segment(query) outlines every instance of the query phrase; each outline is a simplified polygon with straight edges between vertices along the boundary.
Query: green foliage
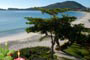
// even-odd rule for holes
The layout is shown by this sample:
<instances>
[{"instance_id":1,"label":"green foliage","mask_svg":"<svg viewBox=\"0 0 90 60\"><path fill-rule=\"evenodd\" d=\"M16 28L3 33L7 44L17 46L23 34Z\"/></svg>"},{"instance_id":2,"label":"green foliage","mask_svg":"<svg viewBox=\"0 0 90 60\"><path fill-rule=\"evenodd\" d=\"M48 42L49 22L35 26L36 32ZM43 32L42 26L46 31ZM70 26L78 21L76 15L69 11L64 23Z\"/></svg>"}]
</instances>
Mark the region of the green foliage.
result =
<instances>
[{"instance_id":1,"label":"green foliage","mask_svg":"<svg viewBox=\"0 0 90 60\"><path fill-rule=\"evenodd\" d=\"M38 8L38 11L39 9L42 13L46 13L52 15L56 15L60 12L65 12L71 10L67 8L60 9L62 8L50 9Z\"/></svg>"},{"instance_id":2,"label":"green foliage","mask_svg":"<svg viewBox=\"0 0 90 60\"><path fill-rule=\"evenodd\" d=\"M32 48L25 48L25 49L22 49L20 51L21 52L21 57L23 57L26 58L27 60L31 60L37 58L38 59L38 58L42 58L47 60L52 60L50 59L50 55L51 55L50 48L47 47L32 47ZM17 58L17 51L13 54L13 58ZM57 60L57 59L54 59ZM56 57L55 58L56 58Z\"/></svg>"},{"instance_id":3,"label":"green foliage","mask_svg":"<svg viewBox=\"0 0 90 60\"><path fill-rule=\"evenodd\" d=\"M14 59L10 56L5 56L7 57L3 57L5 58L1 60L12 60Z\"/></svg>"},{"instance_id":4,"label":"green foliage","mask_svg":"<svg viewBox=\"0 0 90 60\"><path fill-rule=\"evenodd\" d=\"M89 50L85 47L81 47L81 46L75 43L69 47L63 51L65 51L65 52L77 57L81 58L85 60L86 60L90 59L90 50Z\"/></svg>"},{"instance_id":5,"label":"green foliage","mask_svg":"<svg viewBox=\"0 0 90 60\"><path fill-rule=\"evenodd\" d=\"M28 19L27 25L28 24L34 25L33 26L26 29L26 30L28 33L31 32L37 32L41 31L41 33L47 33L48 28L47 21L48 19L37 18L27 17L25 18Z\"/></svg>"},{"instance_id":6,"label":"green foliage","mask_svg":"<svg viewBox=\"0 0 90 60\"><path fill-rule=\"evenodd\" d=\"M0 48L0 60L12 60L14 59L10 56L14 53L14 50L9 50L4 48Z\"/></svg>"}]
</instances>

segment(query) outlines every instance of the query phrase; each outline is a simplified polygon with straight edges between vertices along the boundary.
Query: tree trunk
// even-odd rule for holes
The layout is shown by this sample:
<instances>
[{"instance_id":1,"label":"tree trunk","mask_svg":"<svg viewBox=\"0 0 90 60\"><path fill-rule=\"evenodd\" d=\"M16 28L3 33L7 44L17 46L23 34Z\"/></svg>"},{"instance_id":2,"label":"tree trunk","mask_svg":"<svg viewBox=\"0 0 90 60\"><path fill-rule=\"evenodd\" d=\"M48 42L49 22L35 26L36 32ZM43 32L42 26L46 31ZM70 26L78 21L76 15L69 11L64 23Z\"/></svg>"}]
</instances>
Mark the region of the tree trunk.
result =
<instances>
[{"instance_id":1,"label":"tree trunk","mask_svg":"<svg viewBox=\"0 0 90 60\"><path fill-rule=\"evenodd\" d=\"M53 41L51 41L52 45L51 46L51 56L52 60L54 60L54 46Z\"/></svg>"},{"instance_id":2,"label":"tree trunk","mask_svg":"<svg viewBox=\"0 0 90 60\"><path fill-rule=\"evenodd\" d=\"M48 36L48 33L46 31L45 35Z\"/></svg>"},{"instance_id":3,"label":"tree trunk","mask_svg":"<svg viewBox=\"0 0 90 60\"><path fill-rule=\"evenodd\" d=\"M55 37L55 41L57 45L56 49L57 47L58 49L59 51L61 47L60 46L59 39L56 35Z\"/></svg>"},{"instance_id":4,"label":"tree trunk","mask_svg":"<svg viewBox=\"0 0 90 60\"><path fill-rule=\"evenodd\" d=\"M55 43L51 32L51 59L54 60L54 47Z\"/></svg>"}]
</instances>

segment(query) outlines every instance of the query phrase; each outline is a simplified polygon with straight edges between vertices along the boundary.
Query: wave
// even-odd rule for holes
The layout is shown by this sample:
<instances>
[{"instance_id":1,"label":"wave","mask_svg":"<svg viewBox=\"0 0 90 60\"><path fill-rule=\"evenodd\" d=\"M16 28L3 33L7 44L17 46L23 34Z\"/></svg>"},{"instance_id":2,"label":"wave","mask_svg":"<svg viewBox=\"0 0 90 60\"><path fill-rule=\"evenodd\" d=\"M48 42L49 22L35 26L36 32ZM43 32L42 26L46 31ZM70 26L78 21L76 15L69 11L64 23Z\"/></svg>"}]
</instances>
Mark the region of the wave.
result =
<instances>
[{"instance_id":1,"label":"wave","mask_svg":"<svg viewBox=\"0 0 90 60\"><path fill-rule=\"evenodd\" d=\"M17 34L25 32L25 28L16 28L18 29L14 29L5 31L0 31L0 37L3 37L11 35Z\"/></svg>"}]
</instances>

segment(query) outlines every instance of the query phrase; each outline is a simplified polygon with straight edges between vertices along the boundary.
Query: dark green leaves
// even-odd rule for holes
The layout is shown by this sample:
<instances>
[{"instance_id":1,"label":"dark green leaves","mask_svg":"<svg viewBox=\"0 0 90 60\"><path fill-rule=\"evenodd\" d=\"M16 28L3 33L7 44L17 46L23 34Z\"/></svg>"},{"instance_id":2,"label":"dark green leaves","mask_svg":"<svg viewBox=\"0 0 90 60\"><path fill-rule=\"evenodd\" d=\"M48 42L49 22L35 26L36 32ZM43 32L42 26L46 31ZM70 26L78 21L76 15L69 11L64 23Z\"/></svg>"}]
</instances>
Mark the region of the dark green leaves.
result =
<instances>
[{"instance_id":1,"label":"dark green leaves","mask_svg":"<svg viewBox=\"0 0 90 60\"><path fill-rule=\"evenodd\" d=\"M62 13L63 12L70 11L70 9L66 8L60 9L62 8L50 9L38 8L38 11L39 9L42 13L46 13L52 15L56 15L61 12Z\"/></svg>"}]
</instances>

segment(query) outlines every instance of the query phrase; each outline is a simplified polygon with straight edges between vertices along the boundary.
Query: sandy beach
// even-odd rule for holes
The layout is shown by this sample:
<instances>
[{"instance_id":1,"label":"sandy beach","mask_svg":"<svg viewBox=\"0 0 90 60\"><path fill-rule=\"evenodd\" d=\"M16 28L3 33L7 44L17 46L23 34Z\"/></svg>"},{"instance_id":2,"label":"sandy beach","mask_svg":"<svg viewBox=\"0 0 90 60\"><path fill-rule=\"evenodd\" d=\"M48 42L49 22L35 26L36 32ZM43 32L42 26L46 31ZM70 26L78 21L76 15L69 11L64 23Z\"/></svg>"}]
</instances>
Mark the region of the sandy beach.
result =
<instances>
[{"instance_id":1,"label":"sandy beach","mask_svg":"<svg viewBox=\"0 0 90 60\"><path fill-rule=\"evenodd\" d=\"M50 47L51 45L50 38L43 39L45 40L43 41L39 41L39 39L44 35L42 35L39 33L29 33L29 34L25 32L24 32L22 33L21 33L9 36L3 37L0 38L0 43L5 44L3 43L8 42L9 48L10 49L15 49L16 50L28 47L42 46L46 46ZM81 18L76 20L77 21L72 22L72 24L77 24L82 23L86 25L84 26L90 28L90 22L88 21L90 18L90 13L84 12L82 12L86 15ZM59 42L62 44L65 42L63 41Z\"/></svg>"},{"instance_id":2,"label":"sandy beach","mask_svg":"<svg viewBox=\"0 0 90 60\"><path fill-rule=\"evenodd\" d=\"M0 43L2 43L6 41L9 41L7 42L11 41L15 41L25 39L29 37L33 37L31 36L39 34L37 33L29 33L29 34L26 32L22 32L24 33L18 33L16 34L3 37L0 37Z\"/></svg>"},{"instance_id":3,"label":"sandy beach","mask_svg":"<svg viewBox=\"0 0 90 60\"><path fill-rule=\"evenodd\" d=\"M7 42L8 42L9 49L17 50L20 49L29 47L42 46L51 47L51 41L49 37L46 38L42 41L40 41L40 38L44 36L45 35L43 35L39 33L29 33L29 34L25 32L23 33L22 33L15 35L5 37L1 38L0 39L1 40L3 41L0 42L2 45L3 47L6 41ZM59 41L61 42L61 46L64 42L64 41Z\"/></svg>"},{"instance_id":4,"label":"sandy beach","mask_svg":"<svg viewBox=\"0 0 90 60\"><path fill-rule=\"evenodd\" d=\"M84 24L85 27L90 28L90 13L88 12L81 12L85 14L85 16L81 17L82 18L75 20L77 21L72 22L72 24L81 24L79 23Z\"/></svg>"}]
</instances>

